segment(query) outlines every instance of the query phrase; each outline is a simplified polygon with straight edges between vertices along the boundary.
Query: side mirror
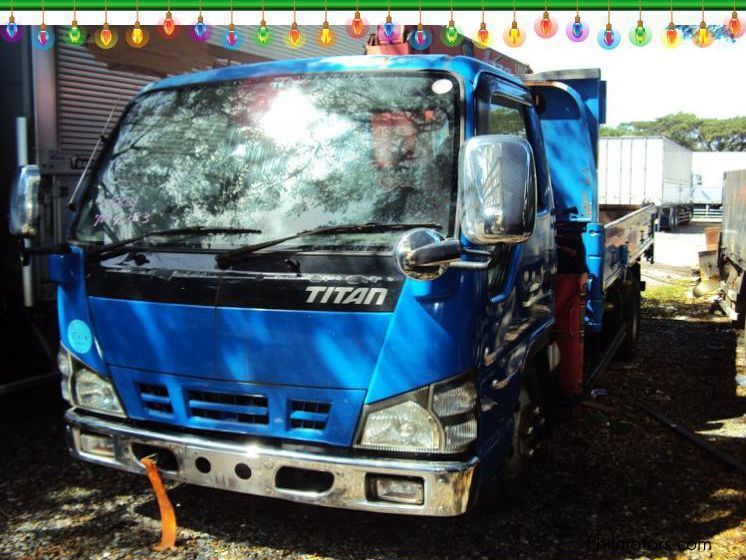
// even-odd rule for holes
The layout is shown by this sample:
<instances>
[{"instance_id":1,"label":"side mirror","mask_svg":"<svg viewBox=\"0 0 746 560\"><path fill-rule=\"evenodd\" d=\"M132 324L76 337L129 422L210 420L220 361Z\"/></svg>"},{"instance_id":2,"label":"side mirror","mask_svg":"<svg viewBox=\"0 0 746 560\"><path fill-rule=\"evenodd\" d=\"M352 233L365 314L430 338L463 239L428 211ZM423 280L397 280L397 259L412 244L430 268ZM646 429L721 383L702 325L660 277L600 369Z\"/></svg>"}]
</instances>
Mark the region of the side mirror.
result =
<instances>
[{"instance_id":1,"label":"side mirror","mask_svg":"<svg viewBox=\"0 0 746 560\"><path fill-rule=\"evenodd\" d=\"M485 135L469 139L462 148L459 161L459 195L461 204L460 219L463 235L473 243L483 245L493 245L499 243L521 243L530 238L534 228L537 194L535 166L533 151L529 143L523 138L506 135Z\"/></svg>"},{"instance_id":2,"label":"side mirror","mask_svg":"<svg viewBox=\"0 0 746 560\"><path fill-rule=\"evenodd\" d=\"M397 268L407 277L417 280L435 280L444 274L448 268L457 268L477 270L485 270L491 265L491 254L485 251L467 249L462 246L458 239L446 239L435 230L423 228L416 228L405 233L400 237L394 249L394 257ZM477 260L461 260L464 255L477 258Z\"/></svg>"},{"instance_id":3,"label":"side mirror","mask_svg":"<svg viewBox=\"0 0 746 560\"><path fill-rule=\"evenodd\" d=\"M38 222L38 194L41 176L38 166L34 165L19 167L11 189L9 208L9 230L12 235L20 237L33 237L37 234Z\"/></svg>"}]
</instances>

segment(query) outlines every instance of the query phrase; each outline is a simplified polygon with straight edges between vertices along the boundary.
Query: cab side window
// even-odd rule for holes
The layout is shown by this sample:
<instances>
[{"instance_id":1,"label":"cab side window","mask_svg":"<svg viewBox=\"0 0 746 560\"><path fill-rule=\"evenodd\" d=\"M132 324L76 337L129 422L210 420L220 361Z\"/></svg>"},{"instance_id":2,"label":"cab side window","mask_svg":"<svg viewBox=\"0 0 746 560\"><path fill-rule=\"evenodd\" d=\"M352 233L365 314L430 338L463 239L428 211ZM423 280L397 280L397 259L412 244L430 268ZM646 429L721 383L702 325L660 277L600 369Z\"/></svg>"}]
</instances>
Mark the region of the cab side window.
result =
<instances>
[{"instance_id":1,"label":"cab side window","mask_svg":"<svg viewBox=\"0 0 746 560\"><path fill-rule=\"evenodd\" d=\"M526 138L527 134L523 107L519 105L513 106L506 105L506 100L494 96L490 103L488 122L488 134L503 134L514 135Z\"/></svg>"}]
</instances>

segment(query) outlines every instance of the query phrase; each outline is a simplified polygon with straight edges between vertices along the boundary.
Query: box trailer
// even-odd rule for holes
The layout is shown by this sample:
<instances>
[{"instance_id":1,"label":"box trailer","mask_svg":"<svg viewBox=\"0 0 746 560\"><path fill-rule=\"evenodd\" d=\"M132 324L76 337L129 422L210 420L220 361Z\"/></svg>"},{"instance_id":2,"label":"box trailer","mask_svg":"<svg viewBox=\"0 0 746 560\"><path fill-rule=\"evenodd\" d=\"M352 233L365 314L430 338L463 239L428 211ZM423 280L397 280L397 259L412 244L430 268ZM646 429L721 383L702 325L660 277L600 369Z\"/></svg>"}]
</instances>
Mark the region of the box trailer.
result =
<instances>
[{"instance_id":1,"label":"box trailer","mask_svg":"<svg viewBox=\"0 0 746 560\"><path fill-rule=\"evenodd\" d=\"M693 191L692 186L692 151L664 137L609 137L600 139L598 164L599 168L599 200L601 204L640 207L654 203L657 208L657 224L659 229L672 229L691 220Z\"/></svg>"}]
</instances>

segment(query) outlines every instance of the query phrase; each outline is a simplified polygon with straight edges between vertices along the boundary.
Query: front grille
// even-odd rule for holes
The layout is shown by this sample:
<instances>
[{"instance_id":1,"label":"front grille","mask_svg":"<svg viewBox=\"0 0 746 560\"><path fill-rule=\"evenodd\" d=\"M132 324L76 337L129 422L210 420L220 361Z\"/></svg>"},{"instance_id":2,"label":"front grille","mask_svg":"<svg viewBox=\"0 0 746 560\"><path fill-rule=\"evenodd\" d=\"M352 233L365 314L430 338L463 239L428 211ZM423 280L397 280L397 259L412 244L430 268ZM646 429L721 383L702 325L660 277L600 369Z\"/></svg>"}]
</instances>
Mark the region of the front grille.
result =
<instances>
[{"instance_id":1,"label":"front grille","mask_svg":"<svg viewBox=\"0 0 746 560\"><path fill-rule=\"evenodd\" d=\"M138 386L140 393L140 397L144 408L155 415L173 416L173 409L168 391L165 385L148 383L139 383Z\"/></svg>"},{"instance_id":2,"label":"front grille","mask_svg":"<svg viewBox=\"0 0 746 560\"><path fill-rule=\"evenodd\" d=\"M269 413L267 396L255 395L220 393L193 390L187 392L189 414L194 417L209 419L213 421L245 424L264 425L269 424Z\"/></svg>"},{"instance_id":3,"label":"front grille","mask_svg":"<svg viewBox=\"0 0 746 560\"><path fill-rule=\"evenodd\" d=\"M290 400L290 427L295 428L314 430L323 430L326 426L328 419L331 406L329 403L294 400Z\"/></svg>"}]
</instances>

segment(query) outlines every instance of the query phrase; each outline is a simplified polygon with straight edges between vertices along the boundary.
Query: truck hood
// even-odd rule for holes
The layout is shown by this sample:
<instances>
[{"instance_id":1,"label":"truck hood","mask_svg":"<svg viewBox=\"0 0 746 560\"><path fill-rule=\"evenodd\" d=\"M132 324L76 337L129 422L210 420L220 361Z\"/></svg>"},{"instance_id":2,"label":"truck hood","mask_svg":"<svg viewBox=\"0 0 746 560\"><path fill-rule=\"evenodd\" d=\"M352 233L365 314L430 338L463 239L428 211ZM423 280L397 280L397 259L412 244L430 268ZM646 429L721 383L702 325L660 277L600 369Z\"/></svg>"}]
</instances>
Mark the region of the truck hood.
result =
<instances>
[{"instance_id":1,"label":"truck hood","mask_svg":"<svg viewBox=\"0 0 746 560\"><path fill-rule=\"evenodd\" d=\"M383 274L347 274L355 268L364 270L375 267L369 256L352 263L347 259L324 257L294 257L296 273L288 270L288 256L275 254L252 261L244 271L225 273L215 269L212 255L188 255L150 253L147 264L135 266L122 256L88 268L89 307L105 361L109 366L199 378L235 382L366 390L369 385L404 278L395 276L387 258Z\"/></svg>"}]
</instances>

